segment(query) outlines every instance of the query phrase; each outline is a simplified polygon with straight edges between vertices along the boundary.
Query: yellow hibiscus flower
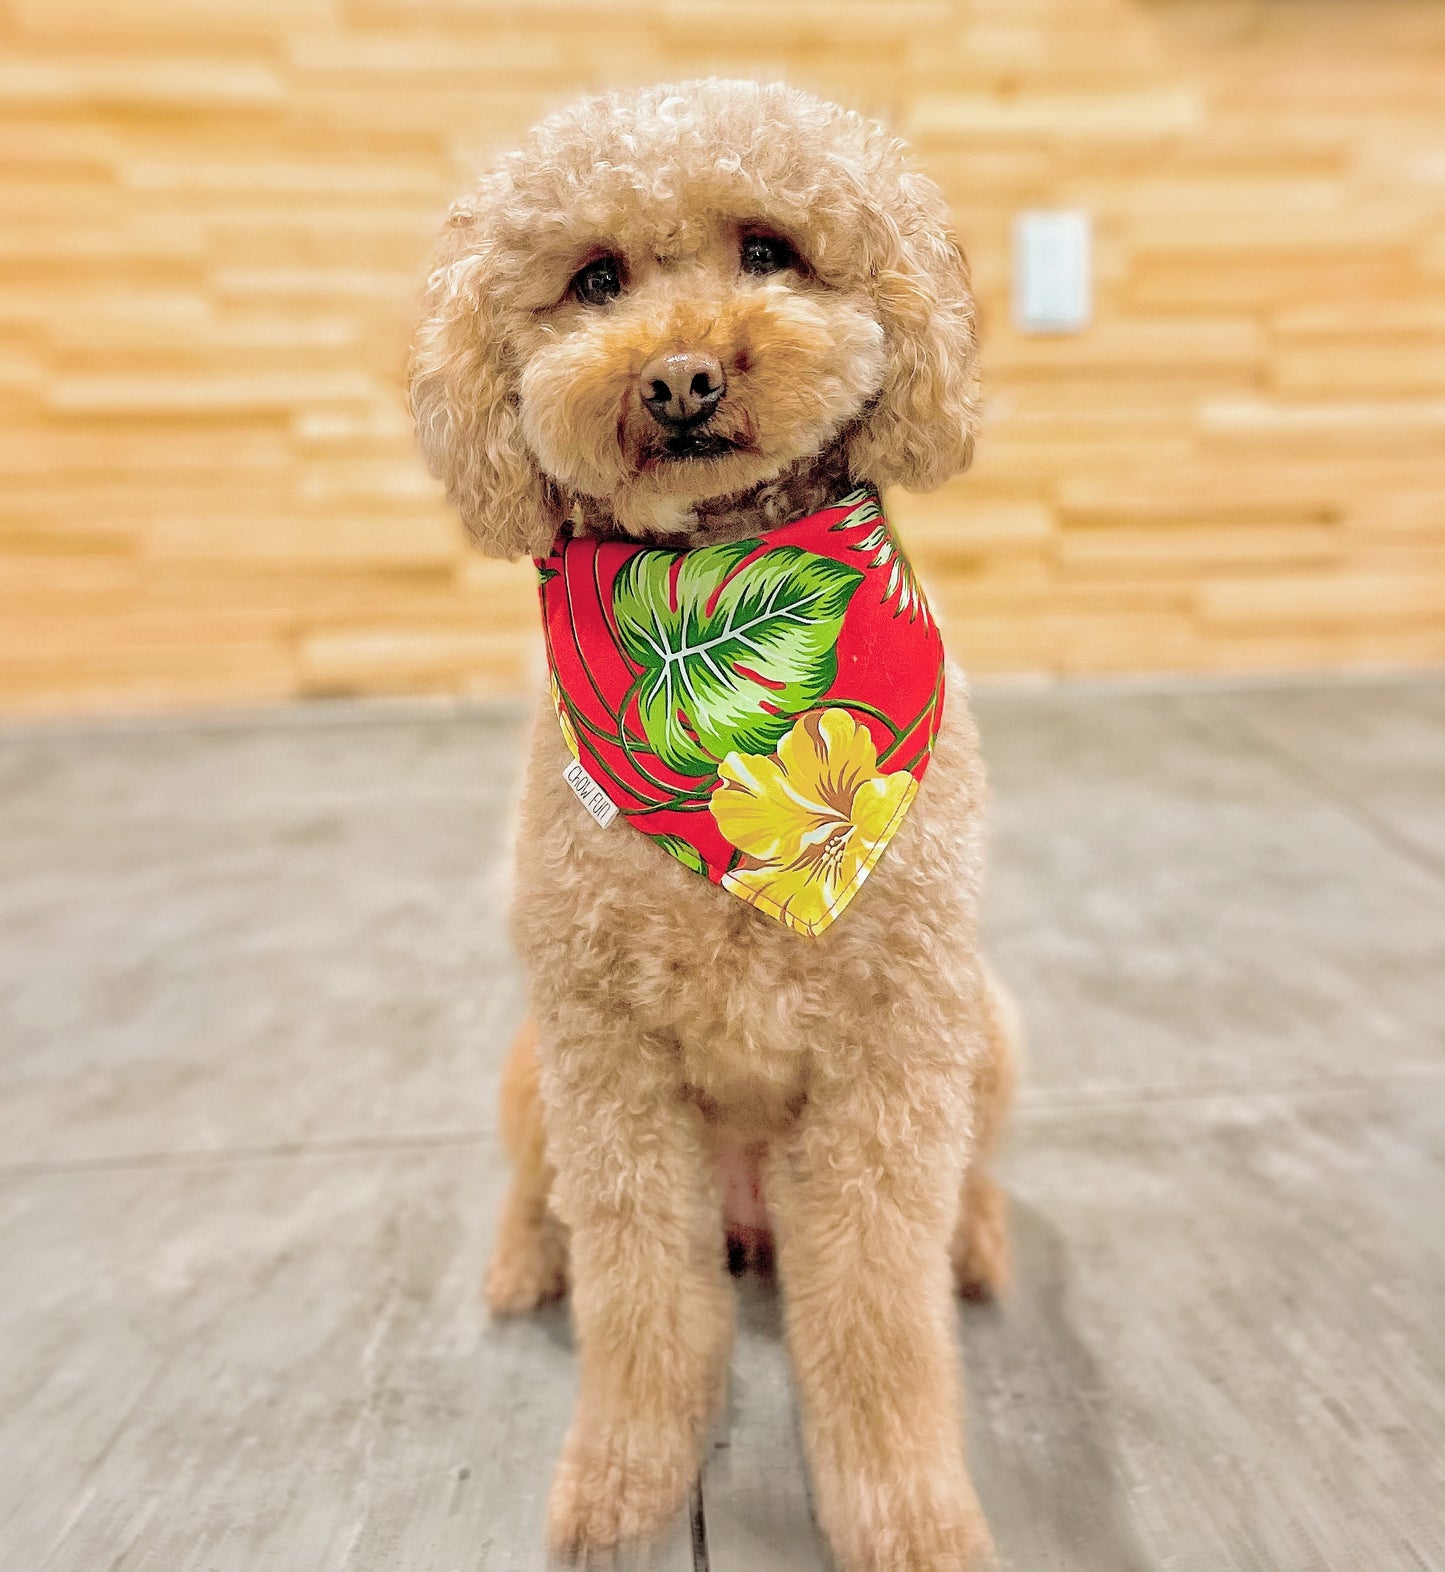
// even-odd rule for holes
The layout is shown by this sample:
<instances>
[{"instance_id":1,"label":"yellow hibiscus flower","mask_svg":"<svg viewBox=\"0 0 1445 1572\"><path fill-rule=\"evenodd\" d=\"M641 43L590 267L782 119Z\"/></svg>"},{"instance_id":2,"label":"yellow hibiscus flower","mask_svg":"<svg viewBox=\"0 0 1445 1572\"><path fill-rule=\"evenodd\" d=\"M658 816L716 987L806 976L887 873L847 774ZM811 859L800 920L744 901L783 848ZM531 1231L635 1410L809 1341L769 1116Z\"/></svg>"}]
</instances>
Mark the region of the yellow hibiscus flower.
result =
<instances>
[{"instance_id":1,"label":"yellow hibiscus flower","mask_svg":"<svg viewBox=\"0 0 1445 1572\"><path fill-rule=\"evenodd\" d=\"M550 677L551 699L557 715L565 745L574 760L579 760L579 748L574 724L563 702L557 678L554 673Z\"/></svg>"},{"instance_id":2,"label":"yellow hibiscus flower","mask_svg":"<svg viewBox=\"0 0 1445 1572\"><path fill-rule=\"evenodd\" d=\"M918 787L908 771L880 772L872 734L841 707L802 716L771 756L730 753L719 768L720 783L710 799L711 811L724 837L745 854L743 863L723 876L724 887L808 937L818 936L846 907L880 857Z\"/></svg>"}]
</instances>

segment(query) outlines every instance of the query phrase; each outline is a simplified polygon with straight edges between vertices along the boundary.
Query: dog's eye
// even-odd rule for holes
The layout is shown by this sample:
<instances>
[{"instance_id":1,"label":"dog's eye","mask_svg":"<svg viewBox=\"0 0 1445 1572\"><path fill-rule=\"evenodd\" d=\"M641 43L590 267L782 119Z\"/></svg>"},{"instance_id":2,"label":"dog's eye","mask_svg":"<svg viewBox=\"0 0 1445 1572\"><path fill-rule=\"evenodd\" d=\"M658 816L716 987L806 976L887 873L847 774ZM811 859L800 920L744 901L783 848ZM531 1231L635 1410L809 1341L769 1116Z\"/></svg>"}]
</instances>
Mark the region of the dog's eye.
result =
<instances>
[{"instance_id":1,"label":"dog's eye","mask_svg":"<svg viewBox=\"0 0 1445 1572\"><path fill-rule=\"evenodd\" d=\"M776 235L762 233L744 235L741 247L740 258L742 271L754 275L765 275L775 273L798 265L797 254L789 243Z\"/></svg>"},{"instance_id":2,"label":"dog's eye","mask_svg":"<svg viewBox=\"0 0 1445 1572\"><path fill-rule=\"evenodd\" d=\"M570 292L582 305L603 306L619 296L623 286L621 263L617 257L609 254L596 259L580 269L571 282Z\"/></svg>"}]
</instances>

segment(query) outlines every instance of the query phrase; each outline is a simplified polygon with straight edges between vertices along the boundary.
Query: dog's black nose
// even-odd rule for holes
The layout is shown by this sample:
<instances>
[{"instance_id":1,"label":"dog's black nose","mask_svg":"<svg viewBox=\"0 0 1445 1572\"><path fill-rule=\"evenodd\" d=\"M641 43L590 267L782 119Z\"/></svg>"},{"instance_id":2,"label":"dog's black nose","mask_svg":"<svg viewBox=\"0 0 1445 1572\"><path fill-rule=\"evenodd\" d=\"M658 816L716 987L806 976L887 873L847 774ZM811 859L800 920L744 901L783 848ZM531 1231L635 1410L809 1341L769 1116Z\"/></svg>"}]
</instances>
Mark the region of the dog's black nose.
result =
<instances>
[{"instance_id":1,"label":"dog's black nose","mask_svg":"<svg viewBox=\"0 0 1445 1572\"><path fill-rule=\"evenodd\" d=\"M693 351L680 351L656 357L644 367L639 376L641 401L659 425L671 430L702 424L712 415L725 390L725 379L720 362L715 356Z\"/></svg>"}]
</instances>

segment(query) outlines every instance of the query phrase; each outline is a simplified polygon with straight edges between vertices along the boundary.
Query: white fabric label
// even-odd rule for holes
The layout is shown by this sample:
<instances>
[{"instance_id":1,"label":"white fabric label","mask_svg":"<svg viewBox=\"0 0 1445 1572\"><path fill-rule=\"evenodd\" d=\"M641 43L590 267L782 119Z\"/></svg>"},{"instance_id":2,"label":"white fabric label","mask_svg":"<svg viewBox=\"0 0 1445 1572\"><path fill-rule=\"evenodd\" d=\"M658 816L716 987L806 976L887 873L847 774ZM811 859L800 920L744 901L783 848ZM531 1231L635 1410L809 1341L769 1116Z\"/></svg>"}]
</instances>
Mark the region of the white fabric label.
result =
<instances>
[{"instance_id":1,"label":"white fabric label","mask_svg":"<svg viewBox=\"0 0 1445 1572\"><path fill-rule=\"evenodd\" d=\"M581 765L575 760L568 764L563 773L564 779L574 792L584 807L602 828L608 827L619 811L617 807Z\"/></svg>"}]
</instances>

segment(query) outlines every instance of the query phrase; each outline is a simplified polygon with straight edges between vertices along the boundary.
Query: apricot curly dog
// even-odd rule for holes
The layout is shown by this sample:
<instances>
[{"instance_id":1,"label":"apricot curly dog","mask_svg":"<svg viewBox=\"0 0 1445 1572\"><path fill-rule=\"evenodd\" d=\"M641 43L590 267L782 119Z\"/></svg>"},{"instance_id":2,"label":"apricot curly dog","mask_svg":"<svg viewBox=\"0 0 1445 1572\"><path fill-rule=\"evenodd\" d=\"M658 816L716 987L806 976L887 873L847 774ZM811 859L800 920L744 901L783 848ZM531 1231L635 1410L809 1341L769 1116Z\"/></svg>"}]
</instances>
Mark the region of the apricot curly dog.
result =
<instances>
[{"instance_id":1,"label":"apricot curly dog","mask_svg":"<svg viewBox=\"0 0 1445 1572\"><path fill-rule=\"evenodd\" d=\"M929 614L876 500L878 487L932 488L969 463L977 416L975 317L967 267L938 192L880 126L782 85L705 81L595 98L550 119L453 209L440 240L410 369L410 398L424 454L484 552L538 558L554 686L534 729L519 832L514 932L529 975L533 1022L516 1041L503 1084L503 1123L516 1166L486 1286L496 1313L523 1312L570 1286L581 1361L580 1397L548 1503L554 1548L582 1558L662 1527L684 1502L724 1380L733 1315L723 1220L725 1195L738 1230L773 1228L817 1508L841 1568L933 1572L980 1565L989 1540L964 1463L951 1293L997 1291L1008 1273L1003 1196L983 1168L1009 1098L1013 1025L978 951L984 782L961 672L944 664ZM912 759L899 763L911 726L888 703L937 664ZM575 593L589 605L558 648L555 596ZM874 642L850 647L854 617Z\"/></svg>"}]
</instances>

